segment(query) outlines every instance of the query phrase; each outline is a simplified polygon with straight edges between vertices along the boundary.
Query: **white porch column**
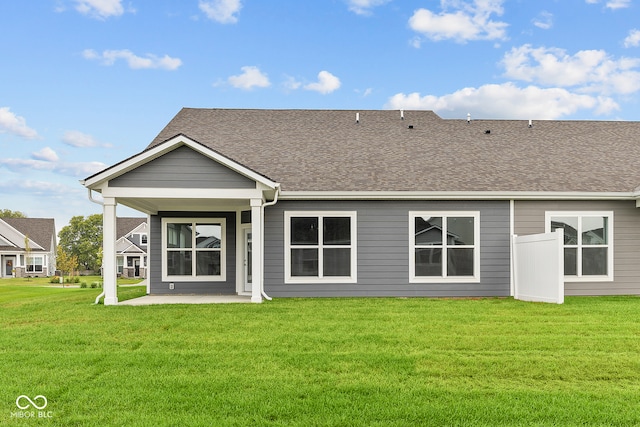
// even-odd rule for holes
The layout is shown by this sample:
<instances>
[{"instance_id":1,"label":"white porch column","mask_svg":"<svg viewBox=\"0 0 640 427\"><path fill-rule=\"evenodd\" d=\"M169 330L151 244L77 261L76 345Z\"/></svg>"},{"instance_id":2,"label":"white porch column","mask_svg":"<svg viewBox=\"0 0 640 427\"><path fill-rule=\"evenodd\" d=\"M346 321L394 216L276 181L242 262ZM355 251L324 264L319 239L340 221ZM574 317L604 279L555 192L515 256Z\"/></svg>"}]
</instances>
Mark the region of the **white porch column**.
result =
<instances>
[{"instance_id":1,"label":"white porch column","mask_svg":"<svg viewBox=\"0 0 640 427\"><path fill-rule=\"evenodd\" d=\"M104 305L115 305L118 303L117 294L117 274L116 251L116 203L115 198L104 198L103 217L103 289L105 294L104 301Z\"/></svg>"},{"instance_id":2,"label":"white porch column","mask_svg":"<svg viewBox=\"0 0 640 427\"><path fill-rule=\"evenodd\" d=\"M262 217L261 213L262 199L251 199L250 205L251 209L252 239L252 286L251 301L255 303L262 303L262 298L261 292L263 279L262 270Z\"/></svg>"}]
</instances>

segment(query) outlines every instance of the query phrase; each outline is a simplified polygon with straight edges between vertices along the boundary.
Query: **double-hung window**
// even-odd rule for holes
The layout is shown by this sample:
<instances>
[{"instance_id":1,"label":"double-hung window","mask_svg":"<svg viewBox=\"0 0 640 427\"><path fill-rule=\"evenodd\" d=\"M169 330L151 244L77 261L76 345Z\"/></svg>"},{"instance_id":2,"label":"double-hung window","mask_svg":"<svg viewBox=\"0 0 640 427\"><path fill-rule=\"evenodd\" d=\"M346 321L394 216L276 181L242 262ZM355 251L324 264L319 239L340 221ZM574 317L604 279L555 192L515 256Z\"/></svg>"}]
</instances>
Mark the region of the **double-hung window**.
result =
<instances>
[{"instance_id":1,"label":"double-hung window","mask_svg":"<svg viewBox=\"0 0 640 427\"><path fill-rule=\"evenodd\" d=\"M34 273L42 273L43 271L43 267L44 261L42 256L28 256L27 259L27 272Z\"/></svg>"},{"instance_id":2,"label":"double-hung window","mask_svg":"<svg viewBox=\"0 0 640 427\"><path fill-rule=\"evenodd\" d=\"M285 283L355 283L357 279L356 226L356 212L349 212L338 211L334 212L285 212Z\"/></svg>"},{"instance_id":3,"label":"double-hung window","mask_svg":"<svg viewBox=\"0 0 640 427\"><path fill-rule=\"evenodd\" d=\"M564 255L564 275L568 280L591 281L613 280L613 212L546 212L546 232L552 232L558 229L563 229Z\"/></svg>"},{"instance_id":4,"label":"double-hung window","mask_svg":"<svg viewBox=\"0 0 640 427\"><path fill-rule=\"evenodd\" d=\"M204 218L194 219L172 218L162 218L163 266L163 280L198 281L224 281L226 277L225 253L226 245L226 222L224 218Z\"/></svg>"},{"instance_id":5,"label":"double-hung window","mask_svg":"<svg viewBox=\"0 0 640 427\"><path fill-rule=\"evenodd\" d=\"M456 282L479 282L479 262L480 258L479 239L479 212L465 212L409 212L410 266L410 282L416 283L439 282L443 281Z\"/></svg>"}]
</instances>

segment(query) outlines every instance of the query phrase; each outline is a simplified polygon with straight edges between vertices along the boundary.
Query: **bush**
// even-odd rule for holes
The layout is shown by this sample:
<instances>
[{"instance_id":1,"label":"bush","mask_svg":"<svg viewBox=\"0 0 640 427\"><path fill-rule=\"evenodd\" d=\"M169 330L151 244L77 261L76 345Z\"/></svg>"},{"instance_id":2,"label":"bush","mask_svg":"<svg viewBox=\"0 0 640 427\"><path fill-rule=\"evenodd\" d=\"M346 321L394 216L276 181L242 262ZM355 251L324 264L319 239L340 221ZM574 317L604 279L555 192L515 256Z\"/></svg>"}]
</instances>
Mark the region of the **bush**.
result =
<instances>
[{"instance_id":1,"label":"bush","mask_svg":"<svg viewBox=\"0 0 640 427\"><path fill-rule=\"evenodd\" d=\"M81 288L87 288L87 283L85 282L81 282L80 287Z\"/></svg>"},{"instance_id":2,"label":"bush","mask_svg":"<svg viewBox=\"0 0 640 427\"><path fill-rule=\"evenodd\" d=\"M60 277L58 276L52 276L50 279L50 283L60 283Z\"/></svg>"}]
</instances>

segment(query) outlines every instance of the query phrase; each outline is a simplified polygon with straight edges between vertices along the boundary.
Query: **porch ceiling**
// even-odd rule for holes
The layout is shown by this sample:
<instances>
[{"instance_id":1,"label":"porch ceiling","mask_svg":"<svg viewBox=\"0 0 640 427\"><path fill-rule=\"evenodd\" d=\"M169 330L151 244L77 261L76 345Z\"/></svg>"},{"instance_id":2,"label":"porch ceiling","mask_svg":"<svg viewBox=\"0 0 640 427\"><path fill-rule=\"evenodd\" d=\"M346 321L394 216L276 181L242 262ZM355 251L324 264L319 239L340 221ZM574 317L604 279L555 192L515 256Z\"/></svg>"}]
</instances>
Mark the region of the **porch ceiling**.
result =
<instances>
[{"instance_id":1,"label":"porch ceiling","mask_svg":"<svg viewBox=\"0 0 640 427\"><path fill-rule=\"evenodd\" d=\"M178 211L209 212L221 209L231 209L250 208L249 200L229 199L196 199L144 198L116 198L117 203L127 206L131 208L147 214L156 214L161 211Z\"/></svg>"}]
</instances>

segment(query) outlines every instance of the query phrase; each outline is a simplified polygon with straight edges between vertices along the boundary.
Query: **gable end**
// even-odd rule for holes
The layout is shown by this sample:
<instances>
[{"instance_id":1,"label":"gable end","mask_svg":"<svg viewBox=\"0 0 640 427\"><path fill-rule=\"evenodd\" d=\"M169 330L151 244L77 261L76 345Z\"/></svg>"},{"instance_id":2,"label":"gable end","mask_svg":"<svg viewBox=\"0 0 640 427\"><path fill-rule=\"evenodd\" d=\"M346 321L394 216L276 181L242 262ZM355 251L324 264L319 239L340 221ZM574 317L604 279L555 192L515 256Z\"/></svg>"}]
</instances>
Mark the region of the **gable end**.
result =
<instances>
[{"instance_id":1,"label":"gable end","mask_svg":"<svg viewBox=\"0 0 640 427\"><path fill-rule=\"evenodd\" d=\"M176 188L209 188L230 189L234 188L251 189L256 188L256 182L201 154L186 146L181 146L108 182L110 187Z\"/></svg>"}]
</instances>

